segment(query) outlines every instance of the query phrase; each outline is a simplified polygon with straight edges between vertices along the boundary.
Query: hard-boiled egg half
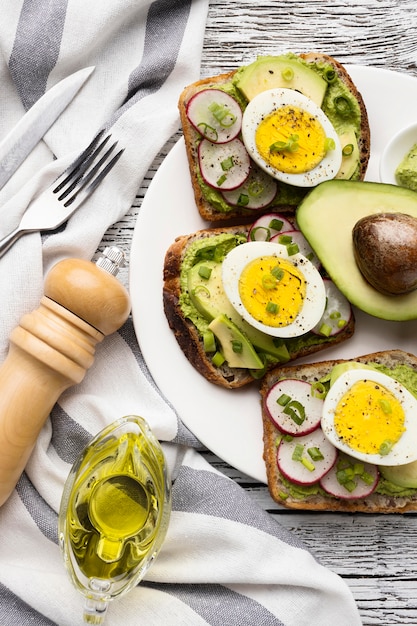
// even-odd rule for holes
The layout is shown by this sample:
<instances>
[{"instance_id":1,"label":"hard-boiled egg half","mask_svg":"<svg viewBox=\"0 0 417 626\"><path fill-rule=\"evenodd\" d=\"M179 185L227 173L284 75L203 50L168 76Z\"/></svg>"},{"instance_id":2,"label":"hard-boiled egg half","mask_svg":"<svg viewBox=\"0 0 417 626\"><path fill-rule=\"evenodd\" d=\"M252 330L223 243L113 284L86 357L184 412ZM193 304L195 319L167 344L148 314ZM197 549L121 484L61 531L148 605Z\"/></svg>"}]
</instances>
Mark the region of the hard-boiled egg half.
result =
<instances>
[{"instance_id":1,"label":"hard-boiled egg half","mask_svg":"<svg viewBox=\"0 0 417 626\"><path fill-rule=\"evenodd\" d=\"M324 282L319 272L307 258L299 253L292 254L285 245L263 241L254 241L239 245L227 254L222 264L222 281L227 297L238 312L249 324L261 331L272 336L285 338L299 336L311 330L321 319L326 305L326 296Z\"/></svg>"},{"instance_id":2,"label":"hard-boiled egg half","mask_svg":"<svg viewBox=\"0 0 417 626\"><path fill-rule=\"evenodd\" d=\"M311 187L336 176L340 168L342 160L342 151L337 132L321 108L304 95L291 89L277 88L262 92L252 99L244 111L242 123L242 137L247 150L254 161L265 171L276 179L294 186Z\"/></svg>"},{"instance_id":3,"label":"hard-boiled egg half","mask_svg":"<svg viewBox=\"0 0 417 626\"><path fill-rule=\"evenodd\" d=\"M331 386L324 402L321 424L324 433L334 446L353 457L372 464L391 466L404 464L417 460L417 400L404 386L386 374L370 369L355 368L347 370L339 376Z\"/></svg>"}]
</instances>

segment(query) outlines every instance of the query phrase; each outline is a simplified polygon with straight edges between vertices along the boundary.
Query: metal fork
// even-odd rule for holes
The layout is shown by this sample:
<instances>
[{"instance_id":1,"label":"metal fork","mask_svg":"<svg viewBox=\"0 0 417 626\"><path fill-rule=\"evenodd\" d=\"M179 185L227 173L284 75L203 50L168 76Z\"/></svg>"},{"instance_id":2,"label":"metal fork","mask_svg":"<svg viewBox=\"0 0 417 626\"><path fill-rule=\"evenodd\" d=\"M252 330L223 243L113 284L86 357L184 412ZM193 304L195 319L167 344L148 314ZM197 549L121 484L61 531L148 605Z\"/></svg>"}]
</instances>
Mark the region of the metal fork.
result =
<instances>
[{"instance_id":1,"label":"metal fork","mask_svg":"<svg viewBox=\"0 0 417 626\"><path fill-rule=\"evenodd\" d=\"M18 227L0 241L0 258L16 242L19 237L28 232L52 230L58 227L66 221L95 190L116 163L121 156L124 150L120 150L113 156L117 141L107 147L111 134L104 135L103 129L72 164L31 204L22 217ZM107 148L103 155L98 159L105 148Z\"/></svg>"}]
</instances>

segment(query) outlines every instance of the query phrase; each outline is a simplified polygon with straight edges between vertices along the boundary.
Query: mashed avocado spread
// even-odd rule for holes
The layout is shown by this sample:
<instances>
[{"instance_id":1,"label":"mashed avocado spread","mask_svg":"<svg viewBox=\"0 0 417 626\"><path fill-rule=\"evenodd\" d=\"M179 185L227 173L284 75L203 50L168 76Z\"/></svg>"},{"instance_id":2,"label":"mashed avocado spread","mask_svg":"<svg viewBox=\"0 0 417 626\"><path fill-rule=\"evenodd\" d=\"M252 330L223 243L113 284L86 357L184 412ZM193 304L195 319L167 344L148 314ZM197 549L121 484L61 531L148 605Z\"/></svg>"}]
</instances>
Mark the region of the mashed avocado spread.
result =
<instances>
[{"instance_id":1,"label":"mashed avocado spread","mask_svg":"<svg viewBox=\"0 0 417 626\"><path fill-rule=\"evenodd\" d=\"M405 156L397 168L395 173L397 181L401 187L405 187L414 191L417 191L417 144L415 144Z\"/></svg>"},{"instance_id":2,"label":"mashed avocado spread","mask_svg":"<svg viewBox=\"0 0 417 626\"><path fill-rule=\"evenodd\" d=\"M330 65L326 63L308 63L298 56L292 53L283 56L313 70L327 81L327 87L321 108L329 119L340 136L353 128L356 138L360 138L361 124L361 112L358 102ZM270 206L280 205L297 206L309 189L296 187L280 182L277 194ZM228 204L220 192L206 184L198 171L197 175L204 198L219 211L227 213L235 208ZM238 69L231 82L216 87L225 91L237 100L243 110L247 104L247 100L237 87L240 75L245 68L243 67ZM359 179L359 164L350 179L355 180Z\"/></svg>"}]
</instances>

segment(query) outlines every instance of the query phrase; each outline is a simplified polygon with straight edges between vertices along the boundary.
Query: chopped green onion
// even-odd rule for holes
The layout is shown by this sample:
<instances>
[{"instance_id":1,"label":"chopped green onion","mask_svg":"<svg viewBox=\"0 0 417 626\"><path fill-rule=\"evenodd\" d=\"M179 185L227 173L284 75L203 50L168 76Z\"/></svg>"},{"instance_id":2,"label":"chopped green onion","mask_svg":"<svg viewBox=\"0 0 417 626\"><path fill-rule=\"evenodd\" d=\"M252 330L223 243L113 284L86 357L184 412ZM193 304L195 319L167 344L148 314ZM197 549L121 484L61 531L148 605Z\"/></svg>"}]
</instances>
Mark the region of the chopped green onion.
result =
<instances>
[{"instance_id":1,"label":"chopped green onion","mask_svg":"<svg viewBox=\"0 0 417 626\"><path fill-rule=\"evenodd\" d=\"M282 229L283 225L283 221L278 219L279 218L273 218L269 224L269 228L279 231Z\"/></svg>"},{"instance_id":2,"label":"chopped green onion","mask_svg":"<svg viewBox=\"0 0 417 626\"><path fill-rule=\"evenodd\" d=\"M219 188L225 181L226 181L227 177L225 174L218 179L216 183Z\"/></svg>"},{"instance_id":3,"label":"chopped green onion","mask_svg":"<svg viewBox=\"0 0 417 626\"><path fill-rule=\"evenodd\" d=\"M286 151L291 152L295 152L300 148L298 143L299 137L297 134L294 134L289 137L287 142L282 141L278 141L272 144L269 148L270 152L281 152Z\"/></svg>"},{"instance_id":4,"label":"chopped green onion","mask_svg":"<svg viewBox=\"0 0 417 626\"><path fill-rule=\"evenodd\" d=\"M349 156L353 153L354 146L352 145L354 144L348 144L344 146L342 150L342 154L344 157Z\"/></svg>"},{"instance_id":5,"label":"chopped green onion","mask_svg":"<svg viewBox=\"0 0 417 626\"><path fill-rule=\"evenodd\" d=\"M256 232L260 230L263 231L265 231L266 235L264 240L267 241L269 241L271 237L271 233L269 229L270 228L260 226L258 227L256 227L251 230L250 237L252 241L255 240Z\"/></svg>"},{"instance_id":6,"label":"chopped green onion","mask_svg":"<svg viewBox=\"0 0 417 626\"><path fill-rule=\"evenodd\" d=\"M319 334L324 335L322 336L328 337L331 335L332 329L328 324L323 323L320 328L319 330Z\"/></svg>"},{"instance_id":7,"label":"chopped green onion","mask_svg":"<svg viewBox=\"0 0 417 626\"><path fill-rule=\"evenodd\" d=\"M212 270L210 267L206 266L200 266L198 272L198 273L201 278L208 279L210 278L212 271Z\"/></svg>"},{"instance_id":8,"label":"chopped green onion","mask_svg":"<svg viewBox=\"0 0 417 626\"><path fill-rule=\"evenodd\" d=\"M305 457L301 457L301 462L305 468L312 472L313 471L315 470L315 466L314 465L310 460Z\"/></svg>"},{"instance_id":9,"label":"chopped green onion","mask_svg":"<svg viewBox=\"0 0 417 626\"><path fill-rule=\"evenodd\" d=\"M299 401L295 400L292 400L286 404L283 412L291 418L297 425L301 425L304 421L306 417L305 413L305 409L303 405Z\"/></svg>"},{"instance_id":10,"label":"chopped green onion","mask_svg":"<svg viewBox=\"0 0 417 626\"><path fill-rule=\"evenodd\" d=\"M275 444L275 447L278 447L281 442L283 438L283 435L280 434L276 436L274 444Z\"/></svg>"},{"instance_id":11,"label":"chopped green onion","mask_svg":"<svg viewBox=\"0 0 417 626\"><path fill-rule=\"evenodd\" d=\"M374 477L369 473L365 471L360 475L361 480L367 484L367 485L371 485L374 481Z\"/></svg>"},{"instance_id":12,"label":"chopped green onion","mask_svg":"<svg viewBox=\"0 0 417 626\"><path fill-rule=\"evenodd\" d=\"M262 275L262 287L266 290L271 290L275 289L278 281L277 280L272 274Z\"/></svg>"},{"instance_id":13,"label":"chopped green onion","mask_svg":"<svg viewBox=\"0 0 417 626\"><path fill-rule=\"evenodd\" d=\"M383 412L383 413L388 414L392 413L392 407L389 401L383 398L381 398L378 403Z\"/></svg>"},{"instance_id":14,"label":"chopped green onion","mask_svg":"<svg viewBox=\"0 0 417 626\"><path fill-rule=\"evenodd\" d=\"M292 243L292 236L290 235L279 235L278 240L279 243L283 245L288 245L286 244Z\"/></svg>"},{"instance_id":15,"label":"chopped green onion","mask_svg":"<svg viewBox=\"0 0 417 626\"><path fill-rule=\"evenodd\" d=\"M292 460L297 461L301 461L304 450L304 446L301 444L296 444L292 455Z\"/></svg>"},{"instance_id":16,"label":"chopped green onion","mask_svg":"<svg viewBox=\"0 0 417 626\"><path fill-rule=\"evenodd\" d=\"M271 269L271 273L278 281L282 279L285 272L278 264Z\"/></svg>"},{"instance_id":17,"label":"chopped green onion","mask_svg":"<svg viewBox=\"0 0 417 626\"><path fill-rule=\"evenodd\" d=\"M288 68L284 68L281 73L282 77L285 81L289 82L293 79L294 75L294 72L292 68L290 67L286 67Z\"/></svg>"},{"instance_id":18,"label":"chopped green onion","mask_svg":"<svg viewBox=\"0 0 417 626\"><path fill-rule=\"evenodd\" d=\"M294 437L288 434L286 434L283 436L283 440L287 442L291 442L292 441Z\"/></svg>"},{"instance_id":19,"label":"chopped green onion","mask_svg":"<svg viewBox=\"0 0 417 626\"><path fill-rule=\"evenodd\" d=\"M248 192L250 196L254 197L258 197L262 194L264 190L264 186L257 181L252 181L248 186Z\"/></svg>"},{"instance_id":20,"label":"chopped green onion","mask_svg":"<svg viewBox=\"0 0 417 626\"><path fill-rule=\"evenodd\" d=\"M287 394L281 394L277 400L275 401L281 406L285 406L291 401L291 397Z\"/></svg>"},{"instance_id":21,"label":"chopped green onion","mask_svg":"<svg viewBox=\"0 0 417 626\"><path fill-rule=\"evenodd\" d=\"M343 96L339 96L334 99L334 105L337 113L344 117L348 116L350 114L351 108L351 104L349 100L345 97Z\"/></svg>"},{"instance_id":22,"label":"chopped green onion","mask_svg":"<svg viewBox=\"0 0 417 626\"><path fill-rule=\"evenodd\" d=\"M357 485L356 481L352 480L351 480L344 482L343 486L347 491L352 492L356 489Z\"/></svg>"},{"instance_id":23,"label":"chopped green onion","mask_svg":"<svg viewBox=\"0 0 417 626\"><path fill-rule=\"evenodd\" d=\"M209 125L205 123L198 123L198 128L202 127L201 128L201 133L210 140L213 141L217 141L218 137L218 134L216 129Z\"/></svg>"},{"instance_id":24,"label":"chopped green onion","mask_svg":"<svg viewBox=\"0 0 417 626\"><path fill-rule=\"evenodd\" d=\"M361 462L355 462L353 465L353 474L361 476L364 472L364 464Z\"/></svg>"},{"instance_id":25,"label":"chopped green onion","mask_svg":"<svg viewBox=\"0 0 417 626\"><path fill-rule=\"evenodd\" d=\"M324 144L325 153L326 152L327 152L335 149L336 145L334 139L329 137L326 137Z\"/></svg>"},{"instance_id":26,"label":"chopped green onion","mask_svg":"<svg viewBox=\"0 0 417 626\"><path fill-rule=\"evenodd\" d=\"M380 446L379 450L379 454L382 456L386 456L391 450L393 446L393 442L389 440L385 440Z\"/></svg>"},{"instance_id":27,"label":"chopped green onion","mask_svg":"<svg viewBox=\"0 0 417 626\"><path fill-rule=\"evenodd\" d=\"M327 391L325 386L321 381L317 381L313 383L312 382L311 389L312 396L317 398L322 399L326 396Z\"/></svg>"},{"instance_id":28,"label":"chopped green onion","mask_svg":"<svg viewBox=\"0 0 417 626\"><path fill-rule=\"evenodd\" d=\"M204 349L206 353L215 352L216 350L216 346L215 337L213 332L209 330L208 330L203 333L203 341Z\"/></svg>"},{"instance_id":29,"label":"chopped green onion","mask_svg":"<svg viewBox=\"0 0 417 626\"><path fill-rule=\"evenodd\" d=\"M224 357L220 352L216 352L213 357L212 360L213 365L217 367L219 367L225 362L225 358Z\"/></svg>"},{"instance_id":30,"label":"chopped green onion","mask_svg":"<svg viewBox=\"0 0 417 626\"><path fill-rule=\"evenodd\" d=\"M336 73L334 69L330 68L328 68L324 73L324 77L325 79L329 84L333 82L336 78Z\"/></svg>"},{"instance_id":31,"label":"chopped green onion","mask_svg":"<svg viewBox=\"0 0 417 626\"><path fill-rule=\"evenodd\" d=\"M242 353L243 349L243 345L241 341L237 340L232 340L231 343L233 352L238 353Z\"/></svg>"},{"instance_id":32,"label":"chopped green onion","mask_svg":"<svg viewBox=\"0 0 417 626\"><path fill-rule=\"evenodd\" d=\"M313 461L317 461L325 459L322 453L318 447L312 447L307 449L307 452Z\"/></svg>"},{"instance_id":33,"label":"chopped green onion","mask_svg":"<svg viewBox=\"0 0 417 626\"><path fill-rule=\"evenodd\" d=\"M232 156L229 156L229 157L222 161L221 164L223 171L227 171L231 169L233 167L234 163Z\"/></svg>"},{"instance_id":34,"label":"chopped green onion","mask_svg":"<svg viewBox=\"0 0 417 626\"><path fill-rule=\"evenodd\" d=\"M347 321L343 319L340 319L337 324L338 329L339 328L343 328L346 325Z\"/></svg>"},{"instance_id":35,"label":"chopped green onion","mask_svg":"<svg viewBox=\"0 0 417 626\"><path fill-rule=\"evenodd\" d=\"M293 256L293 255L298 253L299 251L299 247L297 243L296 242L292 242L292 243L287 244L286 249L287 247L287 252L289 256Z\"/></svg>"},{"instance_id":36,"label":"chopped green onion","mask_svg":"<svg viewBox=\"0 0 417 626\"><path fill-rule=\"evenodd\" d=\"M249 203L249 197L247 194L241 193L238 198L237 203L240 206L247 206Z\"/></svg>"},{"instance_id":37,"label":"chopped green onion","mask_svg":"<svg viewBox=\"0 0 417 626\"><path fill-rule=\"evenodd\" d=\"M275 314L278 312L278 308L279 308L277 304L273 302L269 301L266 306L266 312L273 314Z\"/></svg>"},{"instance_id":38,"label":"chopped green onion","mask_svg":"<svg viewBox=\"0 0 417 626\"><path fill-rule=\"evenodd\" d=\"M214 102L208 107L213 116L220 125L227 128L233 125L236 120L236 116L233 115L230 110L226 105L222 105Z\"/></svg>"},{"instance_id":39,"label":"chopped green onion","mask_svg":"<svg viewBox=\"0 0 417 626\"><path fill-rule=\"evenodd\" d=\"M339 311L334 311L329 315L330 319L336 319L340 318L341 314Z\"/></svg>"}]
</instances>

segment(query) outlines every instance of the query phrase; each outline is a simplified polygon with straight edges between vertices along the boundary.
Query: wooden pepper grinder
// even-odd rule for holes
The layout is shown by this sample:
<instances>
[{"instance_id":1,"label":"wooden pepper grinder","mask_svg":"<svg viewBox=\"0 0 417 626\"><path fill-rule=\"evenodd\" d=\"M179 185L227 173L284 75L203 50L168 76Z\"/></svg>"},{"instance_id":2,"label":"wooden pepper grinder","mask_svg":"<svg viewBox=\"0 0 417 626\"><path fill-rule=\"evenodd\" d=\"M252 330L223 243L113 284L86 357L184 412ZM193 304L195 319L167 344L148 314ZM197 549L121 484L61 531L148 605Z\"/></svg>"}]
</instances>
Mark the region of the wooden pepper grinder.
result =
<instances>
[{"instance_id":1,"label":"wooden pepper grinder","mask_svg":"<svg viewBox=\"0 0 417 626\"><path fill-rule=\"evenodd\" d=\"M122 326L130 313L130 302L128 292L115 276L123 262L123 253L114 246L106 249L96 263L78 259L67 259L59 262L49 271L44 284L44 295L37 310L23 316L19 325L11 332L9 352L0 370L0 506L8 499L26 465L40 431L57 400L64 390L82 381L88 368L93 364L96 344Z\"/></svg>"}]
</instances>

